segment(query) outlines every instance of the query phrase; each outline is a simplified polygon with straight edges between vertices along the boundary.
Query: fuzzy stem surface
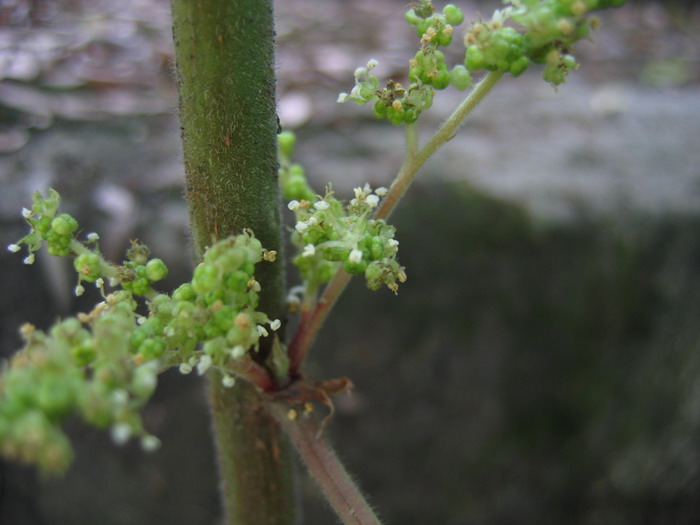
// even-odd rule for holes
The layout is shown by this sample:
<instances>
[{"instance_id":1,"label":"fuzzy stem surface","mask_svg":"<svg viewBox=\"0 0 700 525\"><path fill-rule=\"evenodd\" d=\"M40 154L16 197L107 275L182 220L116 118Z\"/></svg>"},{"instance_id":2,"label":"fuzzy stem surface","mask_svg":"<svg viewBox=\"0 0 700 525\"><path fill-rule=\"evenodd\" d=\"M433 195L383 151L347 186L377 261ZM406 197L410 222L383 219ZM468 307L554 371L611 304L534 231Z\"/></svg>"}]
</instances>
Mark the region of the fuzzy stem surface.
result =
<instances>
[{"instance_id":1,"label":"fuzzy stem surface","mask_svg":"<svg viewBox=\"0 0 700 525\"><path fill-rule=\"evenodd\" d=\"M281 248L280 200L277 177L277 121L275 109L274 32L271 0L172 0L173 30L175 45L187 197L196 259L216 241L249 228L268 250L276 250L281 254L274 263L265 262L256 266L256 278L262 287L259 309L274 319L282 319L284 312L284 285ZM292 525L296 523L296 504L293 487L293 457L288 442L267 410L261 394L251 385L242 380L233 388L223 387L219 371L213 371L209 384L209 396L226 523L230 525ZM257 372L269 373L263 366L271 348L271 341L264 341L254 357L258 363Z\"/></svg>"}]
</instances>

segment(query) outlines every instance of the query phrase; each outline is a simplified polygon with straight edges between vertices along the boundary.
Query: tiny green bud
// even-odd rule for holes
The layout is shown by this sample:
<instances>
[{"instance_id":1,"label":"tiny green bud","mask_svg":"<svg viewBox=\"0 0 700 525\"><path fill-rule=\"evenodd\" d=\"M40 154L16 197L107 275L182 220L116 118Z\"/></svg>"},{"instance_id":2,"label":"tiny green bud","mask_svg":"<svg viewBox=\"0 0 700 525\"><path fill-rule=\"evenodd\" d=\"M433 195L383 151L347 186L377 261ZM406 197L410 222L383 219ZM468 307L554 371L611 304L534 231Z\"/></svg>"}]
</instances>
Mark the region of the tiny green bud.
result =
<instances>
[{"instance_id":1,"label":"tiny green bud","mask_svg":"<svg viewBox=\"0 0 700 525\"><path fill-rule=\"evenodd\" d=\"M64 213L53 219L51 223L51 228L56 232L61 235L70 235L78 226L77 222L71 215Z\"/></svg>"},{"instance_id":2,"label":"tiny green bud","mask_svg":"<svg viewBox=\"0 0 700 525\"><path fill-rule=\"evenodd\" d=\"M443 9L443 13L447 22L451 25L455 26L461 24L464 19L464 15L460 8L452 4L447 4Z\"/></svg>"},{"instance_id":3,"label":"tiny green bud","mask_svg":"<svg viewBox=\"0 0 700 525\"><path fill-rule=\"evenodd\" d=\"M167 266L165 264L161 259L151 259L146 265L146 276L148 280L152 282L159 281L163 279L167 276L168 272Z\"/></svg>"},{"instance_id":4,"label":"tiny green bud","mask_svg":"<svg viewBox=\"0 0 700 525\"><path fill-rule=\"evenodd\" d=\"M290 158L292 157L296 141L296 137L294 133L286 130L278 135L278 145L280 153L282 157Z\"/></svg>"}]
</instances>

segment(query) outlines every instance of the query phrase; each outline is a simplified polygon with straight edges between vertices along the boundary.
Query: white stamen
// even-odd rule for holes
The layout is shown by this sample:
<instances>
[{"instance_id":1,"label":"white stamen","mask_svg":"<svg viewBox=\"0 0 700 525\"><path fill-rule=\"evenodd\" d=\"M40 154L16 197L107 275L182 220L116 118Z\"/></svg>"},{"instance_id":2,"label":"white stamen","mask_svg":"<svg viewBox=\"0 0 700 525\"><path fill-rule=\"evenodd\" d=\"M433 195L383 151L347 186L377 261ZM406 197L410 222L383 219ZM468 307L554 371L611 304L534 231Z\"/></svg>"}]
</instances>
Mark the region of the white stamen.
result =
<instances>
[{"instance_id":1,"label":"white stamen","mask_svg":"<svg viewBox=\"0 0 700 525\"><path fill-rule=\"evenodd\" d=\"M30 218L32 215L32 211L24 207L23 207L21 211L22 216L25 218Z\"/></svg>"},{"instance_id":2,"label":"white stamen","mask_svg":"<svg viewBox=\"0 0 700 525\"><path fill-rule=\"evenodd\" d=\"M210 367L212 363L212 359L211 356L204 354L206 355L202 355L197 366L197 371L198 375L203 376Z\"/></svg>"},{"instance_id":3,"label":"white stamen","mask_svg":"<svg viewBox=\"0 0 700 525\"><path fill-rule=\"evenodd\" d=\"M372 208L374 208L378 206L379 201L379 197L376 195L368 195L365 200L368 205Z\"/></svg>"},{"instance_id":4,"label":"white stamen","mask_svg":"<svg viewBox=\"0 0 700 525\"><path fill-rule=\"evenodd\" d=\"M161 443L159 439L155 436L151 435L146 435L141 438L141 447L144 452L152 452L160 448Z\"/></svg>"},{"instance_id":5,"label":"white stamen","mask_svg":"<svg viewBox=\"0 0 700 525\"><path fill-rule=\"evenodd\" d=\"M90 242L96 242L100 238L98 233L94 232L87 234L87 240Z\"/></svg>"},{"instance_id":6,"label":"white stamen","mask_svg":"<svg viewBox=\"0 0 700 525\"><path fill-rule=\"evenodd\" d=\"M376 189L374 193L377 195L381 197L385 195L388 191L388 189L384 187L380 187Z\"/></svg>"},{"instance_id":7,"label":"white stamen","mask_svg":"<svg viewBox=\"0 0 700 525\"><path fill-rule=\"evenodd\" d=\"M111 436L113 441L118 445L124 445L129 439L132 433L131 427L126 423L118 423L113 425L111 429Z\"/></svg>"},{"instance_id":8,"label":"white stamen","mask_svg":"<svg viewBox=\"0 0 700 525\"><path fill-rule=\"evenodd\" d=\"M328 202L324 201L319 201L315 203L314 206L317 210L324 210L328 209L330 205Z\"/></svg>"},{"instance_id":9,"label":"white stamen","mask_svg":"<svg viewBox=\"0 0 700 525\"><path fill-rule=\"evenodd\" d=\"M75 287L74 292L75 296L80 297L84 292L85 291L83 286L79 284Z\"/></svg>"},{"instance_id":10,"label":"white stamen","mask_svg":"<svg viewBox=\"0 0 700 525\"><path fill-rule=\"evenodd\" d=\"M295 229L300 233L302 233L308 229L308 225L304 222L299 222L295 225Z\"/></svg>"},{"instance_id":11,"label":"white stamen","mask_svg":"<svg viewBox=\"0 0 700 525\"><path fill-rule=\"evenodd\" d=\"M314 255L315 253L315 248L313 244L307 244L304 248L303 252L302 253L302 257L310 257Z\"/></svg>"},{"instance_id":12,"label":"white stamen","mask_svg":"<svg viewBox=\"0 0 700 525\"><path fill-rule=\"evenodd\" d=\"M269 335L267 330L262 326L261 325L257 325L258 336L265 337Z\"/></svg>"},{"instance_id":13,"label":"white stamen","mask_svg":"<svg viewBox=\"0 0 700 525\"><path fill-rule=\"evenodd\" d=\"M299 208L300 204L300 202L296 200L293 200L289 202L287 207L288 207L289 210L294 211Z\"/></svg>"},{"instance_id":14,"label":"white stamen","mask_svg":"<svg viewBox=\"0 0 700 525\"><path fill-rule=\"evenodd\" d=\"M8 245L7 248L10 252L16 253L16 252L20 251L21 247L18 245L13 243Z\"/></svg>"},{"instance_id":15,"label":"white stamen","mask_svg":"<svg viewBox=\"0 0 700 525\"><path fill-rule=\"evenodd\" d=\"M278 319L276 319L271 322L270 323L270 328L274 331L278 330L281 326L281 321Z\"/></svg>"},{"instance_id":16,"label":"white stamen","mask_svg":"<svg viewBox=\"0 0 700 525\"><path fill-rule=\"evenodd\" d=\"M348 259L349 262L354 263L356 264L361 262L362 260L363 254L361 250L357 249L353 249L350 253Z\"/></svg>"},{"instance_id":17,"label":"white stamen","mask_svg":"<svg viewBox=\"0 0 700 525\"><path fill-rule=\"evenodd\" d=\"M192 372L192 367L190 364L186 363L182 363L179 367L179 371L184 375L186 375Z\"/></svg>"},{"instance_id":18,"label":"white stamen","mask_svg":"<svg viewBox=\"0 0 700 525\"><path fill-rule=\"evenodd\" d=\"M370 70L374 68L378 65L378 61L374 59L370 59L367 64L367 69Z\"/></svg>"},{"instance_id":19,"label":"white stamen","mask_svg":"<svg viewBox=\"0 0 700 525\"><path fill-rule=\"evenodd\" d=\"M234 386L236 381L234 377L229 375L225 375L222 379L222 385L227 388L230 388Z\"/></svg>"},{"instance_id":20,"label":"white stamen","mask_svg":"<svg viewBox=\"0 0 700 525\"><path fill-rule=\"evenodd\" d=\"M235 359L239 359L243 357L246 353L245 348L241 345L237 345L232 348L230 352L232 357Z\"/></svg>"},{"instance_id":21,"label":"white stamen","mask_svg":"<svg viewBox=\"0 0 700 525\"><path fill-rule=\"evenodd\" d=\"M34 263L35 259L35 255L33 253L29 255L23 260L24 264L26 264L30 265Z\"/></svg>"}]
</instances>

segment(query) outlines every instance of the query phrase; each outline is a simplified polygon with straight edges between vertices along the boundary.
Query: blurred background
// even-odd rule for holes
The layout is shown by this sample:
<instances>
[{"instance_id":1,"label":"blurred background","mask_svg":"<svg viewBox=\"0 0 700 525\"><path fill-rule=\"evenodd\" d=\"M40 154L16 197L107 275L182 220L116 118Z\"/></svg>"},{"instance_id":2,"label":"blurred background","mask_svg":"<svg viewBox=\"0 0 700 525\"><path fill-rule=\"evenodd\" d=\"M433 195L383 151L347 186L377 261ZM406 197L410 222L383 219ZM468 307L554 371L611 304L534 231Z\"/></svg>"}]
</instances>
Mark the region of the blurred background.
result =
<instances>
[{"instance_id":1,"label":"blurred background","mask_svg":"<svg viewBox=\"0 0 700 525\"><path fill-rule=\"evenodd\" d=\"M576 52L582 65L558 91L543 82L536 67L518 79L504 78L457 136L432 159L393 218L409 278L397 297L385 290L371 294L360 281L350 287L317 343L307 370L311 378L352 377L355 394L337 399L338 413L327 433L388 524L695 524L700 522L700 152L700 6L692 2L636 2L602 16L602 28ZM190 261L167 0L2 0L0 12L0 247L25 235L19 212L36 190L57 189L84 229L101 232L105 254L118 261L130 239L141 239L172 268L166 288L188 278ZM414 31L402 20L407 0L282 0L277 2L279 112L283 126L298 132L298 158L319 190L330 180L340 197L359 184L388 185L403 158L401 129L373 119L370 108L336 104L337 93L352 88L352 71L372 58L379 60L377 75L398 80L417 44ZM146 426L163 440L161 451L146 456L136 444L116 449L105 434L74 422L68 426L76 448L76 463L62 480L40 480L33 469L0 463L0 525L217 524L218 496L205 399L198 379L167 373L146 412ZM4 250L0 252L0 355L7 356L20 346L16 328L25 320L45 328L60 316L87 309L96 296L75 299L70 264L41 253L33 267ZM461 95L447 89L420 123L424 139L446 117ZM336 523L304 475L305 525ZM458 1L468 20L489 16L499 3Z\"/></svg>"}]
</instances>

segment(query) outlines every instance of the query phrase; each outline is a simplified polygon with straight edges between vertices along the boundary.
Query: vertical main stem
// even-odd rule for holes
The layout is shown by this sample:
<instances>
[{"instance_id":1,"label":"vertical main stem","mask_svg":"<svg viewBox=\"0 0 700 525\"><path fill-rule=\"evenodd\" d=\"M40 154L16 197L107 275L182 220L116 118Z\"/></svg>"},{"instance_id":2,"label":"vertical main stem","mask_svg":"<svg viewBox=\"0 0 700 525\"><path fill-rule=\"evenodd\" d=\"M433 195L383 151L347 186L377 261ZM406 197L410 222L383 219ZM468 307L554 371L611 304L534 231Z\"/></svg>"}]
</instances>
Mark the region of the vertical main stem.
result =
<instances>
[{"instance_id":1,"label":"vertical main stem","mask_svg":"<svg viewBox=\"0 0 700 525\"><path fill-rule=\"evenodd\" d=\"M271 0L172 0L173 23L186 180L186 194L189 204L192 235L196 259L215 241L250 228L267 249L281 251L281 230L277 174L274 57L274 32ZM288 444L254 388L241 381L233 389L221 386L221 377L214 373L209 386L210 401L226 522L231 525L293 525L296 521L293 481L293 458ZM262 288L259 309L273 318L283 318L284 306L282 257L278 257L279 262L258 264L255 275ZM262 363L270 349L263 343L256 357Z\"/></svg>"}]
</instances>

